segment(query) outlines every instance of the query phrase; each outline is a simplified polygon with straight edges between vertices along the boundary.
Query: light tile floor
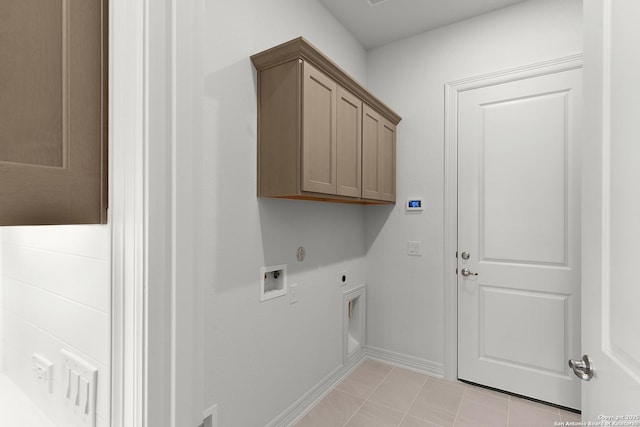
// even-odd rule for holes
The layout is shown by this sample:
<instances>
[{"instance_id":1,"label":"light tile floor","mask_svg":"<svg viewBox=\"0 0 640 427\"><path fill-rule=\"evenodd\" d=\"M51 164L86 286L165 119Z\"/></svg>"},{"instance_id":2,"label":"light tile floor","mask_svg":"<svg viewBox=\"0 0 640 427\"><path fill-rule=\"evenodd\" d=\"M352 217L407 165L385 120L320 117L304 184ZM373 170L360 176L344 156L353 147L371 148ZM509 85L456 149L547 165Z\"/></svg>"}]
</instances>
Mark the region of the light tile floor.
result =
<instances>
[{"instance_id":1,"label":"light tile floor","mask_svg":"<svg viewBox=\"0 0 640 427\"><path fill-rule=\"evenodd\" d=\"M436 426L511 427L553 427L555 422L580 421L580 415L523 399L458 382L450 382L388 365L368 358L332 390L297 423L295 427L428 427Z\"/></svg>"}]
</instances>

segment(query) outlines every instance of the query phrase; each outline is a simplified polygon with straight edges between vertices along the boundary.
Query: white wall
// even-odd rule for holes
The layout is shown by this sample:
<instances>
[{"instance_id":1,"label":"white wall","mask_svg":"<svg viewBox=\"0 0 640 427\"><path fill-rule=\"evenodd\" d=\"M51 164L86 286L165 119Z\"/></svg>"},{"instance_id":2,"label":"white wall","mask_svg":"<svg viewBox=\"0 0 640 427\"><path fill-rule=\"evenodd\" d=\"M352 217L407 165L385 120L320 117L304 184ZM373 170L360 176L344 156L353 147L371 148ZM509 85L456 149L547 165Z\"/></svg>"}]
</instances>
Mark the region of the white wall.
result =
<instances>
[{"instance_id":1,"label":"white wall","mask_svg":"<svg viewBox=\"0 0 640 427\"><path fill-rule=\"evenodd\" d=\"M110 226L44 226L40 227L10 227L2 229L2 273L4 308L4 372L55 422L65 426L61 378L61 349L66 349L98 368L98 400L97 404L98 426L109 426L110 376L109 364L110 356ZM49 395L32 373L32 356L36 352L54 363L54 393Z\"/></svg>"},{"instance_id":2,"label":"white wall","mask_svg":"<svg viewBox=\"0 0 640 427\"><path fill-rule=\"evenodd\" d=\"M391 211L386 208L366 209L366 228L368 303L367 344L408 355L437 364L444 364L444 316L443 257L455 254L443 254L444 146L444 85L448 82L582 52L582 0L531 0L517 5L375 49L368 53L368 87L403 117L397 136L397 189L399 201L418 196L424 197L426 208L422 214L406 214L401 202ZM423 257L407 257L406 252L407 240L422 240L424 253Z\"/></svg>"},{"instance_id":3,"label":"white wall","mask_svg":"<svg viewBox=\"0 0 640 427\"><path fill-rule=\"evenodd\" d=\"M230 1L205 0L203 49L204 81L203 147L196 147L195 193L200 202L196 215L200 218L197 277L204 287L204 408L218 404L220 425L233 427L265 425L342 363L342 289L337 286L339 271L346 270L353 286L364 282L364 208L360 206L285 200L257 200L256 193L256 77L249 55L302 35L362 83L366 83L366 53L352 36L314 0ZM288 283L298 283L298 304L290 305L288 296L259 303L259 267L287 263L289 272ZM303 263L295 260L298 246L306 247L307 258Z\"/></svg>"},{"instance_id":4,"label":"white wall","mask_svg":"<svg viewBox=\"0 0 640 427\"><path fill-rule=\"evenodd\" d=\"M3 281L3 237L2 230L0 230L0 373L4 370L4 315Z\"/></svg>"}]
</instances>

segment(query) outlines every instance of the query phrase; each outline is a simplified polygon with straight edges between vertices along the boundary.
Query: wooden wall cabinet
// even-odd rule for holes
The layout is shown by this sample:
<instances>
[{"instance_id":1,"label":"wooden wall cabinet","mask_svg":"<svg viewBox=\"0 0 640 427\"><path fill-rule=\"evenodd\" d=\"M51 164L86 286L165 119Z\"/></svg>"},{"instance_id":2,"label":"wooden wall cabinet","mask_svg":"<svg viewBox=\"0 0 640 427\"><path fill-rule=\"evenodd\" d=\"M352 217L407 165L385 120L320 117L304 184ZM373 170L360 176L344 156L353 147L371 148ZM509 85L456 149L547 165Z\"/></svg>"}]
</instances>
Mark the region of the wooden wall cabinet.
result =
<instances>
[{"instance_id":1,"label":"wooden wall cabinet","mask_svg":"<svg viewBox=\"0 0 640 427\"><path fill-rule=\"evenodd\" d=\"M395 129L401 118L310 44L301 37L250 57L258 72L258 196L266 197L314 200L368 204L395 203Z\"/></svg>"}]
</instances>

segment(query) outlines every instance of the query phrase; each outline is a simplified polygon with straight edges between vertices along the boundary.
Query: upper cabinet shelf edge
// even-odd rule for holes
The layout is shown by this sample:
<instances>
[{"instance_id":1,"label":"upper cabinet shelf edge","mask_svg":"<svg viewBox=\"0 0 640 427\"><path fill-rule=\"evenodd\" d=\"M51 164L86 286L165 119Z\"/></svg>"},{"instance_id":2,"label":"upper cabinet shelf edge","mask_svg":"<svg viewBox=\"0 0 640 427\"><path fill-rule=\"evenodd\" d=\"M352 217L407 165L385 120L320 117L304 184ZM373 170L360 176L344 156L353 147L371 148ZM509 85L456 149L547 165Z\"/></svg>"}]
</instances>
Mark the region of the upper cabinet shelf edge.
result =
<instances>
[{"instance_id":1,"label":"upper cabinet shelf edge","mask_svg":"<svg viewBox=\"0 0 640 427\"><path fill-rule=\"evenodd\" d=\"M250 57L253 64L258 72L295 59L301 59L309 62L322 71L329 75L344 87L367 103L392 123L396 125L401 121L401 117L380 100L372 94L347 73L305 39L303 37L299 37L262 52L255 54Z\"/></svg>"}]
</instances>

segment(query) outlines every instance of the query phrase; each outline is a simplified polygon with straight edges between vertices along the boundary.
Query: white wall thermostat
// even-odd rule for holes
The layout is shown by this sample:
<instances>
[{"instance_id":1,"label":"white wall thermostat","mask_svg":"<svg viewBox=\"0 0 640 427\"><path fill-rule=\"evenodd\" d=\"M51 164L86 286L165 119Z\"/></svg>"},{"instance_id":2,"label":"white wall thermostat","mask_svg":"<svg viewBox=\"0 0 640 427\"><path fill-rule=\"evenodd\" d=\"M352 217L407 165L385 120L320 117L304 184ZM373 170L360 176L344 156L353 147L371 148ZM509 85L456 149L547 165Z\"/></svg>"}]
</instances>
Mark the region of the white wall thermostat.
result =
<instances>
[{"instance_id":1,"label":"white wall thermostat","mask_svg":"<svg viewBox=\"0 0 640 427\"><path fill-rule=\"evenodd\" d=\"M421 211L423 210L424 202L422 198L410 198L412 199L407 199L406 204L406 210L409 211Z\"/></svg>"}]
</instances>

